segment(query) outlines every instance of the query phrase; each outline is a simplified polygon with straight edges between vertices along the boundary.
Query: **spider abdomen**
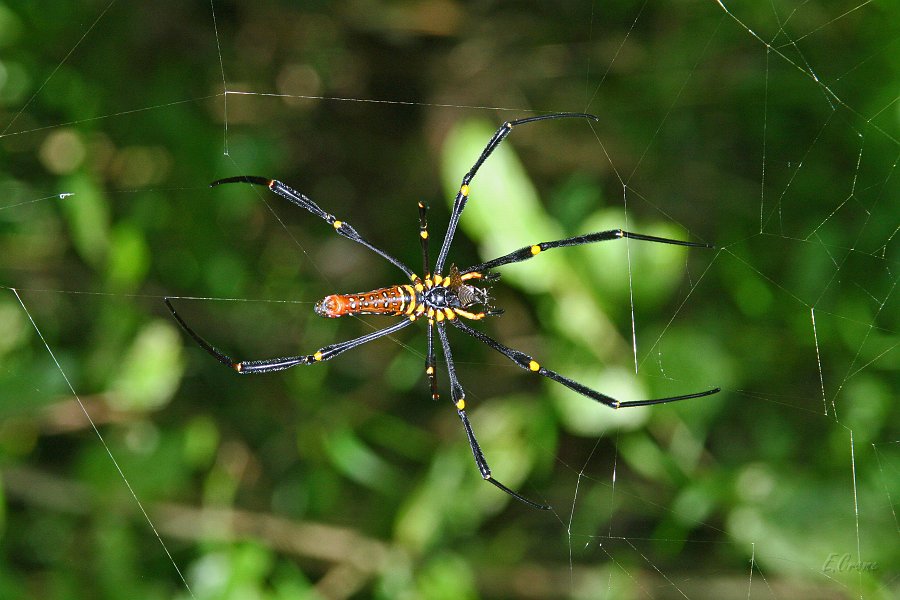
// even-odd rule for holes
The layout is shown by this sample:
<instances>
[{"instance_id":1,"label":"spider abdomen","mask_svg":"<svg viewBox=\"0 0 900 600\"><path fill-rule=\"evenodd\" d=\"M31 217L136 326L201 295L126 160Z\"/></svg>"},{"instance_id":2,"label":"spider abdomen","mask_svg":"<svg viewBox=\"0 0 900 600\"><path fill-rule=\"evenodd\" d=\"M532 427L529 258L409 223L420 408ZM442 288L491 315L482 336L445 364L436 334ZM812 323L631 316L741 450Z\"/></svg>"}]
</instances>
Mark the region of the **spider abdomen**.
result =
<instances>
[{"instance_id":1,"label":"spider abdomen","mask_svg":"<svg viewBox=\"0 0 900 600\"><path fill-rule=\"evenodd\" d=\"M410 314L421 301L412 285L398 285L359 293L329 295L315 305L315 312L321 316L335 318L347 315L366 314L376 314L397 315Z\"/></svg>"}]
</instances>

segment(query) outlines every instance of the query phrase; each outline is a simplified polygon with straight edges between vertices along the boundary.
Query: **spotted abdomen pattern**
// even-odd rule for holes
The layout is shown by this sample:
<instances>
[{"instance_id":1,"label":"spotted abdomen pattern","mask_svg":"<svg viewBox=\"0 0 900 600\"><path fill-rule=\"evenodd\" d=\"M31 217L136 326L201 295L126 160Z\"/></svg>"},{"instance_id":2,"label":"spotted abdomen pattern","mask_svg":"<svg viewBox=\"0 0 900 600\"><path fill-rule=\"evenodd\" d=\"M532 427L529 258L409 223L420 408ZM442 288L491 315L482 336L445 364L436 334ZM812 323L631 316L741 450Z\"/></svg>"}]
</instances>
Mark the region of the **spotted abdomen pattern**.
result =
<instances>
[{"instance_id":1,"label":"spotted abdomen pattern","mask_svg":"<svg viewBox=\"0 0 900 600\"><path fill-rule=\"evenodd\" d=\"M417 290L411 285L398 285L359 293L329 295L315 305L315 310L318 315L334 318L356 314L407 315L412 313L421 301L417 296Z\"/></svg>"}]
</instances>

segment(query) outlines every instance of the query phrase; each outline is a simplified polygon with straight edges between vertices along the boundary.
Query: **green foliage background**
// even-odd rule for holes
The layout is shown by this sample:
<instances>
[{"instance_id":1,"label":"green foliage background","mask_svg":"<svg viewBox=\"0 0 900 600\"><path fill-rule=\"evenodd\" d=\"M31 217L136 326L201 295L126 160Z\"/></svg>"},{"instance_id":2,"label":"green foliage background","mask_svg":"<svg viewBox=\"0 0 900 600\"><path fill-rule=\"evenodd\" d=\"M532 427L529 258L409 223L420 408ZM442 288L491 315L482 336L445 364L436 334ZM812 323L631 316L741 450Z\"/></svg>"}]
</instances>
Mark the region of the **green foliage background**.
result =
<instances>
[{"instance_id":1,"label":"green foliage background","mask_svg":"<svg viewBox=\"0 0 900 600\"><path fill-rule=\"evenodd\" d=\"M497 597L890 598L898 594L898 294L900 11L894 2L516 2L219 2L152 2L0 2L0 598L454 598ZM416 200L427 201L435 255L458 182L500 122L542 111L583 111L600 114L601 122L555 121L518 128L477 177L451 259L463 266L536 242L614 227L717 244L709 252L630 241L559 250L505 270L493 293L507 314L482 325L493 336L618 399L658 397L722 386L722 394L694 402L615 412L526 374L469 339L452 338L474 425L498 480L554 506L552 514L529 510L481 481L452 407L429 401L423 374L424 334L414 328L313 368L239 378L191 344L168 315L161 298L169 295L197 330L228 352L250 359L305 352L385 323L376 319L321 320L310 309L325 293L371 289L398 280L398 272L304 212L250 186L206 187L214 179L243 173L276 177L296 187L418 270Z\"/></svg>"}]
</instances>

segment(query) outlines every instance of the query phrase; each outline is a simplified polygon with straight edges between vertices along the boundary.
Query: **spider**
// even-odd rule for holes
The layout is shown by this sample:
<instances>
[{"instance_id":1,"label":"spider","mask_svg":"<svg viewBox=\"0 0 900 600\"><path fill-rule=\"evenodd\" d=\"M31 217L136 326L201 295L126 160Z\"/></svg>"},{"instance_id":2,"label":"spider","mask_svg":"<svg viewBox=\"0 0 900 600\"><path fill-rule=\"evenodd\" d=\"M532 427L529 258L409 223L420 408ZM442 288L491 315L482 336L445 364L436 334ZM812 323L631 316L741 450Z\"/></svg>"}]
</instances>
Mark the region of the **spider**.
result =
<instances>
[{"instance_id":1,"label":"spider","mask_svg":"<svg viewBox=\"0 0 900 600\"><path fill-rule=\"evenodd\" d=\"M462 269L451 263L446 276L442 275L460 218L469 199L471 183L481 166L515 127L549 119L578 118L599 121L598 116L582 113L555 113L508 121L500 126L463 179L456 195L448 226L433 271L429 267L429 235L426 217L427 206L419 201L419 234L422 251L424 276L420 276L398 259L366 240L348 223L329 214L306 196L277 180L254 176L239 176L216 180L211 186L238 183L265 186L278 195L324 220L339 234L366 247L400 269L409 278L406 283L359 293L329 295L315 305L315 312L323 317L336 318L347 315L374 314L401 317L396 323L353 339L324 346L311 354L256 360L235 360L208 342L191 328L176 311L168 297L164 301L178 323L207 353L240 374L270 373L297 366L321 363L376 339L396 333L421 319L427 321L425 370L433 399L438 399L434 335L436 329L446 364L452 402L461 421L477 467L483 479L518 500L536 509L549 510L550 506L530 500L494 478L467 416L464 390L458 378L447 333L448 324L492 348L527 372L553 380L584 396L614 409L660 404L707 396L720 392L719 388L683 395L644 400L620 401L586 386L542 365L532 356L504 345L465 323L503 314L502 310L491 305L489 286L500 277L490 269L529 260L548 250L624 238L682 246L713 248L708 244L675 240L614 229L529 245L500 257Z\"/></svg>"}]
</instances>

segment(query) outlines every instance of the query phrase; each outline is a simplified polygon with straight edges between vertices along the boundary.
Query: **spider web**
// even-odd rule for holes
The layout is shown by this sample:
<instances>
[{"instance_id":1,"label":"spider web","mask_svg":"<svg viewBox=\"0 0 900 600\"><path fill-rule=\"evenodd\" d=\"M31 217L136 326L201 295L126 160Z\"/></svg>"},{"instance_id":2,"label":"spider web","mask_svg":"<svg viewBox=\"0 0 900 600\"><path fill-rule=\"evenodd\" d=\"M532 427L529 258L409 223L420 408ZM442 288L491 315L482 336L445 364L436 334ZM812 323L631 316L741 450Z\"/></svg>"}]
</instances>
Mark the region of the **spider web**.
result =
<instances>
[{"instance_id":1,"label":"spider web","mask_svg":"<svg viewBox=\"0 0 900 600\"><path fill-rule=\"evenodd\" d=\"M479 14L448 3L303 13L290 6L136 6L112 1L78 7L79 15L0 7L0 43L14 51L0 62L3 269L0 326L5 561L0 572L2 596L173 596L420 595L558 597L890 597L897 593L897 363L898 101L896 8L878 3L571 3L545 15L500 8ZM494 294L507 313L484 329L563 373L624 401L723 387L723 393L700 401L614 412L527 376L487 350L452 339L475 429L498 479L555 507L551 515L529 511L480 482L452 413L425 400L423 336L412 334L362 348L323 368L257 378L233 378L183 338L160 302L168 294L211 341L254 358L310 349L378 327L378 321L324 322L308 310L325 293L376 288L397 275L317 222L256 189L208 190L208 180L243 173L276 176L300 189L417 268L415 200L428 199L432 239L441 237L454 187L499 122L538 111L596 112L602 122L537 124L516 131L478 174L452 259L468 265L534 242L611 228L715 243L709 252L622 241L555 252L505 270ZM69 565L75 556L96 576L84 581ZM143 67L126 87L115 74ZM38 51L22 40L35 29Z\"/></svg>"}]
</instances>

